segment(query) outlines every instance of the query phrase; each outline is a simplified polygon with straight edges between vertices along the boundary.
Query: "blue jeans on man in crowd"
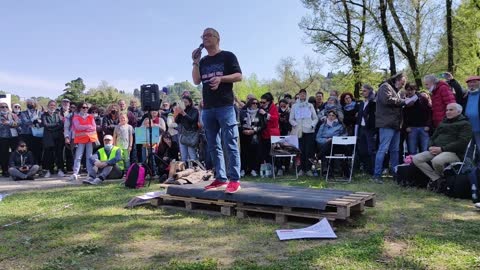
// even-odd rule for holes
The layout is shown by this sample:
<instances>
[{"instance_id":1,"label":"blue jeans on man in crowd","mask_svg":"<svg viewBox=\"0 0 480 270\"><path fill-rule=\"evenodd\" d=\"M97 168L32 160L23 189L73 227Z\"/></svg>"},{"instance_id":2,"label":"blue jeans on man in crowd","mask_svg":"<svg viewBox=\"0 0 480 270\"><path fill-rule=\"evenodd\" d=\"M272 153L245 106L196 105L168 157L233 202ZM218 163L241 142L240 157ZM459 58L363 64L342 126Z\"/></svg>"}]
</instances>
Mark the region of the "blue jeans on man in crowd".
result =
<instances>
[{"instance_id":1,"label":"blue jeans on man in crowd","mask_svg":"<svg viewBox=\"0 0 480 270\"><path fill-rule=\"evenodd\" d=\"M180 152L181 156L181 160L185 162L192 160L196 160L198 159L196 149L195 147L188 146L180 142L179 145ZM182 134L179 134L179 138L181 142L181 140Z\"/></svg>"},{"instance_id":2,"label":"blue jeans on man in crowd","mask_svg":"<svg viewBox=\"0 0 480 270\"><path fill-rule=\"evenodd\" d=\"M240 180L240 154L237 140L239 135L235 110L233 106L226 106L224 107L204 109L202 113L202 118L205 130L207 142L207 151L213 159L215 165L216 179L220 181L227 181L227 179L233 182ZM225 161L222 149L222 141L226 150L228 161L228 168L226 172ZM221 141L218 135L221 129Z\"/></svg>"},{"instance_id":3,"label":"blue jeans on man in crowd","mask_svg":"<svg viewBox=\"0 0 480 270\"><path fill-rule=\"evenodd\" d=\"M428 150L429 136L428 132L424 130L424 127L410 127L411 131L408 134L407 139L408 151L410 155L414 155L418 153L423 152ZM419 151L416 150L419 149Z\"/></svg>"},{"instance_id":4,"label":"blue jeans on man in crowd","mask_svg":"<svg viewBox=\"0 0 480 270\"><path fill-rule=\"evenodd\" d=\"M399 163L399 153L400 135L400 131L395 129L387 128L379 128L379 137L380 141L377 152L375 160L375 164L374 177L376 178L380 178L382 174L383 168L383 164L386 153L389 152L391 170L393 173L395 168Z\"/></svg>"}]
</instances>

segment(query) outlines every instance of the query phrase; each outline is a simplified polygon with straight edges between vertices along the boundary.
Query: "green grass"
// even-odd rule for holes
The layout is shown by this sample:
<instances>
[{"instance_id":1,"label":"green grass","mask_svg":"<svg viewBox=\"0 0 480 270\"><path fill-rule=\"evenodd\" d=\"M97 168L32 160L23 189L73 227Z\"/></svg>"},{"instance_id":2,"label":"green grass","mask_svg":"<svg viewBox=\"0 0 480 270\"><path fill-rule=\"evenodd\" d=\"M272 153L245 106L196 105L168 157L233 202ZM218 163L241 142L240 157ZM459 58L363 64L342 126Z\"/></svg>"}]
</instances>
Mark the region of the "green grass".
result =
<instances>
[{"instance_id":1,"label":"green grass","mask_svg":"<svg viewBox=\"0 0 480 270\"><path fill-rule=\"evenodd\" d=\"M20 193L6 197L0 204L0 225L19 221L23 222L0 230L0 269L480 269L480 212L475 210L469 200L455 200L413 188L401 188L391 183L380 185L372 184L366 179L355 179L353 184L329 184L328 187L356 191L377 192L377 207L367 208L364 214L337 226L338 240L305 240L280 242L274 231L282 226L256 219L237 219L233 217L215 217L148 207L129 209L122 208L133 196L158 189L158 184L142 190L123 189L117 183L98 187L86 186ZM296 181L280 181L285 185L296 185L318 188L327 186L317 178L303 178Z\"/></svg>"}]
</instances>

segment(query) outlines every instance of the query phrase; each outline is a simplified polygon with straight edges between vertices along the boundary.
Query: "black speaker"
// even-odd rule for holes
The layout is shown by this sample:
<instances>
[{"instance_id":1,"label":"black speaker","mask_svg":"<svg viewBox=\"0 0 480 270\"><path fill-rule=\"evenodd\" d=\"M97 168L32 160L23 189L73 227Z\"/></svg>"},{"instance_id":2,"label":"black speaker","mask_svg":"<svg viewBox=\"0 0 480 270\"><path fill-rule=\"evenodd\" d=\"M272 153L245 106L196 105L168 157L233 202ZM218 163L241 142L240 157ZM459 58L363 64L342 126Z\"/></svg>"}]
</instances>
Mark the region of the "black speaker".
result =
<instances>
[{"instance_id":1,"label":"black speaker","mask_svg":"<svg viewBox=\"0 0 480 270\"><path fill-rule=\"evenodd\" d=\"M146 85L141 85L140 89L141 93L140 97L141 97L142 110L146 112L147 111L152 111L159 110L162 101L160 98L159 86L156 84L144 84Z\"/></svg>"}]
</instances>

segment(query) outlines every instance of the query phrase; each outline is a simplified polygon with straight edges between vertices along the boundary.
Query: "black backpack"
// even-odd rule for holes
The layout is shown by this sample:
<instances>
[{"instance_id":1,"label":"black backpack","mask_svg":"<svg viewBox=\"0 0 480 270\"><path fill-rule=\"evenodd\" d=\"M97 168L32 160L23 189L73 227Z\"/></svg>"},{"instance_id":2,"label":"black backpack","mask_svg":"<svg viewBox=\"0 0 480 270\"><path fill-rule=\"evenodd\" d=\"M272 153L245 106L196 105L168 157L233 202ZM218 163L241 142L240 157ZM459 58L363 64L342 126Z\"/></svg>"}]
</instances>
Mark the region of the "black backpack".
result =
<instances>
[{"instance_id":1,"label":"black backpack","mask_svg":"<svg viewBox=\"0 0 480 270\"><path fill-rule=\"evenodd\" d=\"M414 187L423 188L427 187L427 185L430 179L419 169L412 163L410 164L404 164L397 166L397 170L395 178L396 182L401 186L408 187Z\"/></svg>"}]
</instances>

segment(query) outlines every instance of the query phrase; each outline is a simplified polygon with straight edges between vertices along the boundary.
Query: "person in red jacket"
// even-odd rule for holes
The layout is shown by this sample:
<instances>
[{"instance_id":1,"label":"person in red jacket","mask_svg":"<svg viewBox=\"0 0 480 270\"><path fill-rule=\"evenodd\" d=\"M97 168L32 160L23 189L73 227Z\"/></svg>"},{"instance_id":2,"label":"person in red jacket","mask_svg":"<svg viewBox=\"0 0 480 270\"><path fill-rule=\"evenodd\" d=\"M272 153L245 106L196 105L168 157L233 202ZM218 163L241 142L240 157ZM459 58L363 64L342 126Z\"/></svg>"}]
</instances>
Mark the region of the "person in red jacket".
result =
<instances>
[{"instance_id":1,"label":"person in red jacket","mask_svg":"<svg viewBox=\"0 0 480 270\"><path fill-rule=\"evenodd\" d=\"M432 119L433 127L436 128L442 121L446 115L446 108L448 104L452 103L456 103L456 101L452 91L450 87L447 83L443 81L438 79L435 75L426 75L424 78L424 83L426 88L430 91L431 95L432 103Z\"/></svg>"},{"instance_id":2,"label":"person in red jacket","mask_svg":"<svg viewBox=\"0 0 480 270\"><path fill-rule=\"evenodd\" d=\"M271 160L270 156L271 140L271 136L280 136L279 121L279 115L278 110L273 101L274 99L271 93L267 92L261 96L259 113L262 115L266 115L266 125L264 130L262 131L260 143L260 160L262 164L265 160L267 163Z\"/></svg>"}]
</instances>

